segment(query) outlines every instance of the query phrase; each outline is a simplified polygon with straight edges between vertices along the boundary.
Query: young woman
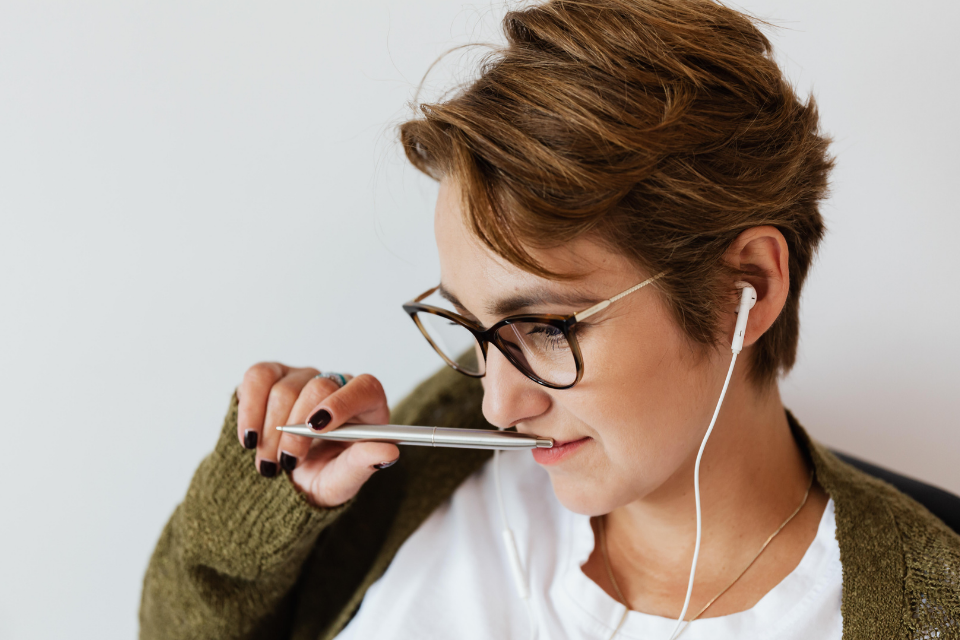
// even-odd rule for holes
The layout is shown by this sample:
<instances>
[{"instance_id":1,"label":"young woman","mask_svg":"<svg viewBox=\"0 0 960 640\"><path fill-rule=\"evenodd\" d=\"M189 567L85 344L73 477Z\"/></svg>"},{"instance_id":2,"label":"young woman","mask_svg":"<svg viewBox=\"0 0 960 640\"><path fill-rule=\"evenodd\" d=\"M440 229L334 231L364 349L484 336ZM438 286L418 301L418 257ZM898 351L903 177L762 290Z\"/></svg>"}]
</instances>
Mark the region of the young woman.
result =
<instances>
[{"instance_id":1,"label":"young woman","mask_svg":"<svg viewBox=\"0 0 960 640\"><path fill-rule=\"evenodd\" d=\"M910 498L842 463L810 438L782 405L776 379L795 362L800 291L824 229L818 209L832 164L812 101L800 102L772 59L769 42L747 17L710 0L583 0L550 2L505 16L506 47L484 64L479 79L447 102L421 106L422 116L400 127L409 160L441 183L434 224L441 265L440 285L405 306L448 365L391 412L378 379L263 362L248 370L234 397L216 450L202 463L185 498L163 532L145 579L140 625L143 638L648 638L960 638L960 538ZM383 443L336 444L275 431L271 426L306 422L321 432L349 423L397 423L502 428L555 439L555 448L504 455L498 471L485 451L405 448ZM742 352L735 363L731 346L738 317L747 319ZM446 312L427 304L431 295L445 298ZM506 520L517 546L501 544ZM756 303L740 305L745 285Z\"/></svg>"}]
</instances>

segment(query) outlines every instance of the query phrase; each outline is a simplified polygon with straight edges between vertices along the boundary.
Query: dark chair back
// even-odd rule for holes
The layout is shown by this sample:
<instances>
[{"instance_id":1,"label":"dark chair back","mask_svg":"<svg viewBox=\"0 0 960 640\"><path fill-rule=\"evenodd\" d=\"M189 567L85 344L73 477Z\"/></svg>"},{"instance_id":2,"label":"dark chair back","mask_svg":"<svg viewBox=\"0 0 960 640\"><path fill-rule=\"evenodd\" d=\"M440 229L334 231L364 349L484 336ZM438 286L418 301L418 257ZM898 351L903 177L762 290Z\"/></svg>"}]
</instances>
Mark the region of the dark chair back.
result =
<instances>
[{"instance_id":1,"label":"dark chair back","mask_svg":"<svg viewBox=\"0 0 960 640\"><path fill-rule=\"evenodd\" d=\"M955 532L960 533L960 498L946 491L911 478L906 477L870 463L865 462L849 455L838 452L834 452L839 458L866 473L872 476L885 481L923 505L930 511L944 522Z\"/></svg>"}]
</instances>

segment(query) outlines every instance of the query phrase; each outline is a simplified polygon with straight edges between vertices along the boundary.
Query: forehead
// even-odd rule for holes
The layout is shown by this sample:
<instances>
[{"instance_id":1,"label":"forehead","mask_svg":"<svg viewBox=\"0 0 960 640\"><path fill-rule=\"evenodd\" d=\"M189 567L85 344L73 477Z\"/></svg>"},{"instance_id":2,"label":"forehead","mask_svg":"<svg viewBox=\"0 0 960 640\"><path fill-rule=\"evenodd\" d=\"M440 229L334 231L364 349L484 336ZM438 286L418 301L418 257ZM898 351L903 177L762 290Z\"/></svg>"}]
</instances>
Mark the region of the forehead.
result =
<instances>
[{"instance_id":1,"label":"forehead","mask_svg":"<svg viewBox=\"0 0 960 640\"><path fill-rule=\"evenodd\" d=\"M470 229L463 215L455 183L444 180L441 184L435 214L434 225L441 269L441 288L439 293L462 309L494 319L522 311L551 305L569 307L572 313L619 292L619 283L630 282L624 287L633 285L639 271L625 258L587 239L578 239L557 248L546 250L530 250L534 257L550 270L575 276L571 281L552 280L530 273L510 263L483 245Z\"/></svg>"},{"instance_id":2,"label":"forehead","mask_svg":"<svg viewBox=\"0 0 960 640\"><path fill-rule=\"evenodd\" d=\"M484 299L483 306L478 312L493 317L500 317L512 315L524 310L532 309L555 305L580 309L592 306L602 299L595 294L583 289L555 290L540 286L535 286L529 289L508 293L501 296L494 293ZM455 291L441 280L438 291L439 295L453 304L460 310L468 310L472 308L459 299Z\"/></svg>"}]
</instances>

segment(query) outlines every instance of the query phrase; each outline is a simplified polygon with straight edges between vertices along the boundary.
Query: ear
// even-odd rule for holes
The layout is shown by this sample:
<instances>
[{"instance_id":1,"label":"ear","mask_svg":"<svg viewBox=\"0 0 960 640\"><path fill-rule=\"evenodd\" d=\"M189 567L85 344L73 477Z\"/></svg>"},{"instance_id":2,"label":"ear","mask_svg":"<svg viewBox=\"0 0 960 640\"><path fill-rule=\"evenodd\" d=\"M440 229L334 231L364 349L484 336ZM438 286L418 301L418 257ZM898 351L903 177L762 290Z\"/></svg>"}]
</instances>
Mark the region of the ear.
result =
<instances>
[{"instance_id":1,"label":"ear","mask_svg":"<svg viewBox=\"0 0 960 640\"><path fill-rule=\"evenodd\" d=\"M778 229L772 226L752 227L741 233L731 245L725 255L725 260L730 266L747 273L740 278L750 283L757 290L757 301L750 313L743 347L752 346L772 325L783 309L789 292L789 250L785 239ZM738 299L730 308L729 317L725 323L730 325L728 333L732 338L736 317L734 312Z\"/></svg>"}]
</instances>

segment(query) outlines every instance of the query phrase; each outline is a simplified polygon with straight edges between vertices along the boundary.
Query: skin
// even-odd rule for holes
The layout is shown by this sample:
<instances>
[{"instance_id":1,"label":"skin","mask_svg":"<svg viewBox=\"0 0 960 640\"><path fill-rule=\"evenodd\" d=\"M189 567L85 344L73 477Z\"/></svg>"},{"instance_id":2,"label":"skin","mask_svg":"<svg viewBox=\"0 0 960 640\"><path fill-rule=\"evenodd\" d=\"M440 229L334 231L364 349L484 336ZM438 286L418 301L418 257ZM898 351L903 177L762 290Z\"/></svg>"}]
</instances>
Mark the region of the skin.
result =
<instances>
[{"instance_id":1,"label":"skin","mask_svg":"<svg viewBox=\"0 0 960 640\"><path fill-rule=\"evenodd\" d=\"M693 480L695 459L730 364L729 338L735 325L737 300L732 298L723 315L721 345L711 349L692 344L679 327L655 283L625 297L588 319L579 340L584 362L584 377L571 389L556 390L539 385L520 372L492 345L488 352L482 409L489 423L566 442L587 439L557 464L545 465L558 500L571 511L592 516L595 531L604 517L610 561L619 587L633 610L669 617L679 616L685 594L695 538ZM781 312L789 290L788 249L783 236L772 226L746 229L731 246L724 259L748 272L759 297L749 316L745 342L700 468L703 538L688 620L744 569L765 541L800 504L812 473L790 432L776 383L759 389L745 377L753 346ZM331 381L312 379L317 370L263 362L249 369L240 388L240 441L248 428L262 434L256 460L275 460L282 449L298 457L298 465L288 478L317 505L330 506L347 501L376 470L372 465L396 459L399 453L394 445L361 443L346 446L264 431L263 424L301 423L321 408L333 415L327 430L346 422L384 423L390 415L382 388L374 376L358 376L340 390ZM559 248L531 251L548 269L577 275L573 282L550 281L517 268L483 247L464 224L456 182L442 180L435 215L435 232L441 267L441 282L460 302L457 312L488 327L503 318L484 315L495 300L537 289L585 292L600 302L652 276L589 238L580 238ZM796 567L814 537L828 496L815 483L805 506L731 589L700 617L718 616L748 609ZM615 599L598 547L581 569ZM568 314L585 309L546 304L516 312Z\"/></svg>"}]
</instances>

